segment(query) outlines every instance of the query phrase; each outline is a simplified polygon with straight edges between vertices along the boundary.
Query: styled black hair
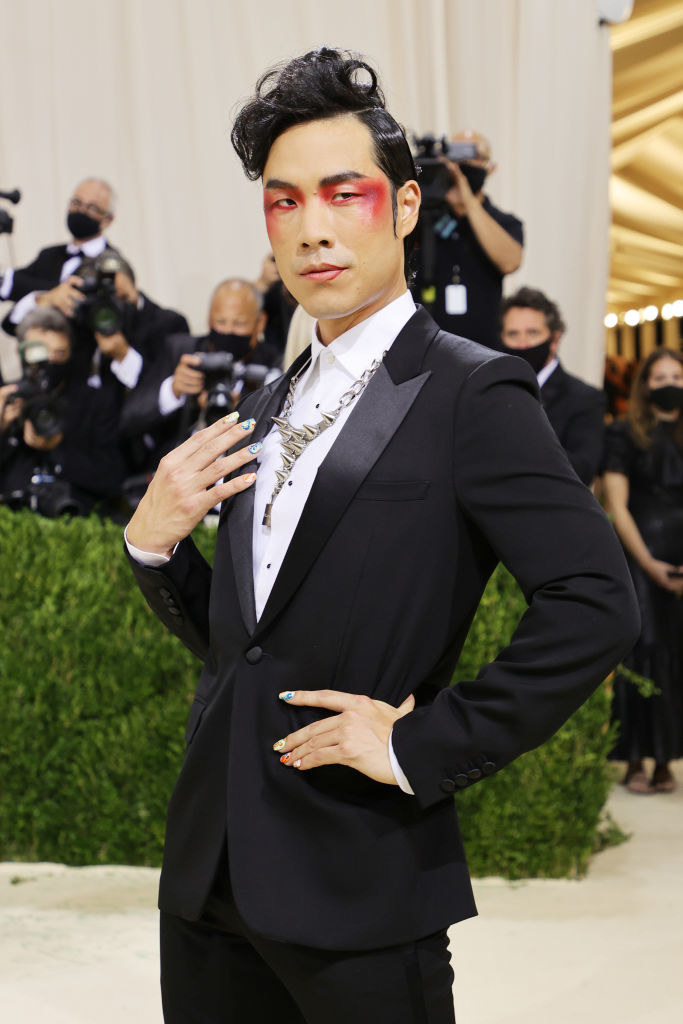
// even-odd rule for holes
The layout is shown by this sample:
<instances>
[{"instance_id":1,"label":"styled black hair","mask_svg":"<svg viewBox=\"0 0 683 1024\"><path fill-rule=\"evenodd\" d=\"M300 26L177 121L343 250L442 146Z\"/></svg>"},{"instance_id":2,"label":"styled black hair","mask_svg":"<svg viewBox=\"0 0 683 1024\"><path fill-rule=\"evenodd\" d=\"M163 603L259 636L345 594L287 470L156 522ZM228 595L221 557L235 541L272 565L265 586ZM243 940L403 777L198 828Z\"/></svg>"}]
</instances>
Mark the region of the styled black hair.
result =
<instances>
[{"instance_id":1,"label":"styled black hair","mask_svg":"<svg viewBox=\"0 0 683 1024\"><path fill-rule=\"evenodd\" d=\"M546 325L553 335L557 332L564 334L566 327L561 315L558 305L551 300L541 291L524 285L516 293L505 298L501 306L500 317L501 328L506 313L512 308L527 308L541 312L545 318Z\"/></svg>"},{"instance_id":2,"label":"styled black hair","mask_svg":"<svg viewBox=\"0 0 683 1024\"><path fill-rule=\"evenodd\" d=\"M417 176L413 157L403 129L387 110L376 71L360 56L347 51L322 47L270 69L258 79L254 95L238 112L231 133L232 144L249 180L261 178L272 145L283 132L297 124L351 114L357 117L371 132L376 163L391 182L394 229L397 215L396 189ZM415 231L404 239L405 273L409 280L408 262L415 240Z\"/></svg>"}]
</instances>

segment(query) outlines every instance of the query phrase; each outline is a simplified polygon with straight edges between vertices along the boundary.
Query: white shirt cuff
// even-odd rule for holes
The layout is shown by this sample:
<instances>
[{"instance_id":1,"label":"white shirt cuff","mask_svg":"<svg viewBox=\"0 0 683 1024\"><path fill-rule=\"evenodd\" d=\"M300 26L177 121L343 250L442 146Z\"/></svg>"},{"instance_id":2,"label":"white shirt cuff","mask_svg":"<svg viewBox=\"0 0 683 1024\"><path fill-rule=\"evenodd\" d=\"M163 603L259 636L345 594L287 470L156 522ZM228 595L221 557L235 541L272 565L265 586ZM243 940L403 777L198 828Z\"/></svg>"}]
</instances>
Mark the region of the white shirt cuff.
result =
<instances>
[{"instance_id":1,"label":"white shirt cuff","mask_svg":"<svg viewBox=\"0 0 683 1024\"><path fill-rule=\"evenodd\" d=\"M24 317L36 307L36 292L31 292L16 302L10 314L10 323L19 324L24 318Z\"/></svg>"},{"instance_id":2,"label":"white shirt cuff","mask_svg":"<svg viewBox=\"0 0 683 1024\"><path fill-rule=\"evenodd\" d=\"M129 347L127 354L122 360L112 360L111 365L111 370L120 382L129 389L133 389L137 384L142 369L143 359L140 353L132 347Z\"/></svg>"},{"instance_id":3,"label":"white shirt cuff","mask_svg":"<svg viewBox=\"0 0 683 1024\"><path fill-rule=\"evenodd\" d=\"M140 564L146 567L157 567L170 561L170 556L158 553L147 552L136 547L129 542L127 535L127 526L124 532L124 538L127 549L132 558ZM172 549L174 554L178 545Z\"/></svg>"},{"instance_id":4,"label":"white shirt cuff","mask_svg":"<svg viewBox=\"0 0 683 1024\"><path fill-rule=\"evenodd\" d=\"M182 394L178 399L172 389L173 377L169 375L162 383L159 390L159 395L158 402L161 415L168 415L180 408L184 405L186 396Z\"/></svg>"},{"instance_id":5,"label":"white shirt cuff","mask_svg":"<svg viewBox=\"0 0 683 1024\"><path fill-rule=\"evenodd\" d=\"M0 284L0 300L6 300L10 293L13 286L14 272L14 268L8 268L4 273L4 275Z\"/></svg>"},{"instance_id":6,"label":"white shirt cuff","mask_svg":"<svg viewBox=\"0 0 683 1024\"><path fill-rule=\"evenodd\" d=\"M402 791L409 795L414 795L414 791L399 764L393 749L391 733L388 745L388 750L391 767L397 782Z\"/></svg>"}]
</instances>

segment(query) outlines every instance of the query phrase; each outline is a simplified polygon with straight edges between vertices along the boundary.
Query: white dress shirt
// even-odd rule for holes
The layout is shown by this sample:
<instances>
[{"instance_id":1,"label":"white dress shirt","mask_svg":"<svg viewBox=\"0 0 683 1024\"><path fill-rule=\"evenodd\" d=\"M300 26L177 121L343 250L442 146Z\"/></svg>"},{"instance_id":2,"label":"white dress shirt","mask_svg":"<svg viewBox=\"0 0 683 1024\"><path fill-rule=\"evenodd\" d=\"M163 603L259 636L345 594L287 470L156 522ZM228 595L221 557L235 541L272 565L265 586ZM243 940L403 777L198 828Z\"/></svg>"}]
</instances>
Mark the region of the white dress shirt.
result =
<instances>
[{"instance_id":1,"label":"white dress shirt","mask_svg":"<svg viewBox=\"0 0 683 1024\"><path fill-rule=\"evenodd\" d=\"M537 381L540 389L543 386L552 374L559 364L559 360L555 357L546 365L541 369L537 375Z\"/></svg>"},{"instance_id":2,"label":"white dress shirt","mask_svg":"<svg viewBox=\"0 0 683 1024\"><path fill-rule=\"evenodd\" d=\"M65 261L60 272L60 283L68 279L79 267L84 257L93 259L100 255L106 249L106 239L101 235L82 243L69 243L66 248L70 258ZM38 292L30 292L17 301L10 314L10 321L16 324L20 323L26 315L35 308ZM0 295L0 299L5 299L10 294L13 284L14 270L10 269L4 273Z\"/></svg>"},{"instance_id":3,"label":"white dress shirt","mask_svg":"<svg viewBox=\"0 0 683 1024\"><path fill-rule=\"evenodd\" d=\"M273 504L270 528L262 525L263 516L276 482L276 470L282 469L279 431L274 426L266 436L258 459L259 469L255 485L253 527L253 573L256 616L260 618L287 551L320 466L343 428L355 404L355 399L340 413L335 422L312 442L297 460L289 477ZM325 413L333 412L342 396L375 360L379 360L414 313L416 308L410 292L406 291L398 298L325 346L318 338L314 326L311 347L311 362L296 386L289 420L294 426L315 425ZM131 555L143 564L159 565L167 561L166 556L145 553L128 544ZM390 739L389 754L395 776L403 792L414 793L395 757Z\"/></svg>"}]
</instances>

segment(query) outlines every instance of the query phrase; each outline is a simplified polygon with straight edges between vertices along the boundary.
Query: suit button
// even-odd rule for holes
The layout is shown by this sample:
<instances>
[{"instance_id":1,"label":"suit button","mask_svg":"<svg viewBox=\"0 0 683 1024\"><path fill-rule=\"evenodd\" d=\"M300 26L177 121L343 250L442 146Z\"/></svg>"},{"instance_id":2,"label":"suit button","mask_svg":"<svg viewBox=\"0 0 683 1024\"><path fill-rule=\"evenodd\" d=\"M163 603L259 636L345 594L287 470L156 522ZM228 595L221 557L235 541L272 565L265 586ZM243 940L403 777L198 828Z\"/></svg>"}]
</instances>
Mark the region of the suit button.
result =
<instances>
[{"instance_id":1,"label":"suit button","mask_svg":"<svg viewBox=\"0 0 683 1024\"><path fill-rule=\"evenodd\" d=\"M263 650L258 646L254 646L246 651L245 657L248 663L253 665L259 663L263 656Z\"/></svg>"},{"instance_id":2,"label":"suit button","mask_svg":"<svg viewBox=\"0 0 683 1024\"><path fill-rule=\"evenodd\" d=\"M455 776L454 781L457 787L462 788L466 787L468 784L468 779L466 774L462 773Z\"/></svg>"},{"instance_id":3,"label":"suit button","mask_svg":"<svg viewBox=\"0 0 683 1024\"><path fill-rule=\"evenodd\" d=\"M159 592L163 599L166 600L172 596L171 593L168 589L164 588L159 588Z\"/></svg>"},{"instance_id":4,"label":"suit button","mask_svg":"<svg viewBox=\"0 0 683 1024\"><path fill-rule=\"evenodd\" d=\"M476 768L467 772L467 779L470 781L476 781L482 777L482 771Z\"/></svg>"},{"instance_id":5,"label":"suit button","mask_svg":"<svg viewBox=\"0 0 683 1024\"><path fill-rule=\"evenodd\" d=\"M169 613L175 616L181 616L181 610L177 606L173 604L168 606Z\"/></svg>"},{"instance_id":6,"label":"suit button","mask_svg":"<svg viewBox=\"0 0 683 1024\"><path fill-rule=\"evenodd\" d=\"M497 766L494 762L488 761L483 764L482 769L483 775L487 776L491 775L496 772Z\"/></svg>"},{"instance_id":7,"label":"suit button","mask_svg":"<svg viewBox=\"0 0 683 1024\"><path fill-rule=\"evenodd\" d=\"M440 788L443 792L451 794L451 793L455 792L456 786L455 782L451 779L443 779L440 783Z\"/></svg>"}]
</instances>

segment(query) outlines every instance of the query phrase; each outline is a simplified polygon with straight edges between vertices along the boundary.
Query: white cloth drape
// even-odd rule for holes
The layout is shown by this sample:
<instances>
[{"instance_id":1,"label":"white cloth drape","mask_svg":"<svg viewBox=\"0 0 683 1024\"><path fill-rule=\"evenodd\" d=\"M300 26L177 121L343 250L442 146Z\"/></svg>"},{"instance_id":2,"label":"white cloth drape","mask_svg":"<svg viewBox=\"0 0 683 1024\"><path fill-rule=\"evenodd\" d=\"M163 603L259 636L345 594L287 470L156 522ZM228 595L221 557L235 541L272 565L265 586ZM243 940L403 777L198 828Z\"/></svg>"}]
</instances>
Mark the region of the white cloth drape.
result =
<instances>
[{"instance_id":1,"label":"white cloth drape","mask_svg":"<svg viewBox=\"0 0 683 1024\"><path fill-rule=\"evenodd\" d=\"M507 288L525 283L543 288L560 303L570 328L561 353L569 368L594 381L600 377L607 264L610 55L607 29L599 27L596 0L348 0L340 5L312 0L263 0L245 4L221 0L0 0L0 23L3 40L0 68L0 188L22 187L23 203L14 209L16 262L23 265L44 245L65 239L64 217L67 199L78 180L92 174L110 179L119 196L118 214L108 236L131 260L143 289L159 302L186 311L196 332L204 330L209 295L216 282L227 275L257 277L267 242L260 206L260 187L245 180L228 140L231 114L266 66L323 43L348 47L368 55L379 67L392 111L409 131L448 132L472 126L490 137L499 167L488 188L493 202L525 220L527 242L524 266ZM5 241L0 237L0 267L8 262Z\"/></svg>"}]
</instances>

